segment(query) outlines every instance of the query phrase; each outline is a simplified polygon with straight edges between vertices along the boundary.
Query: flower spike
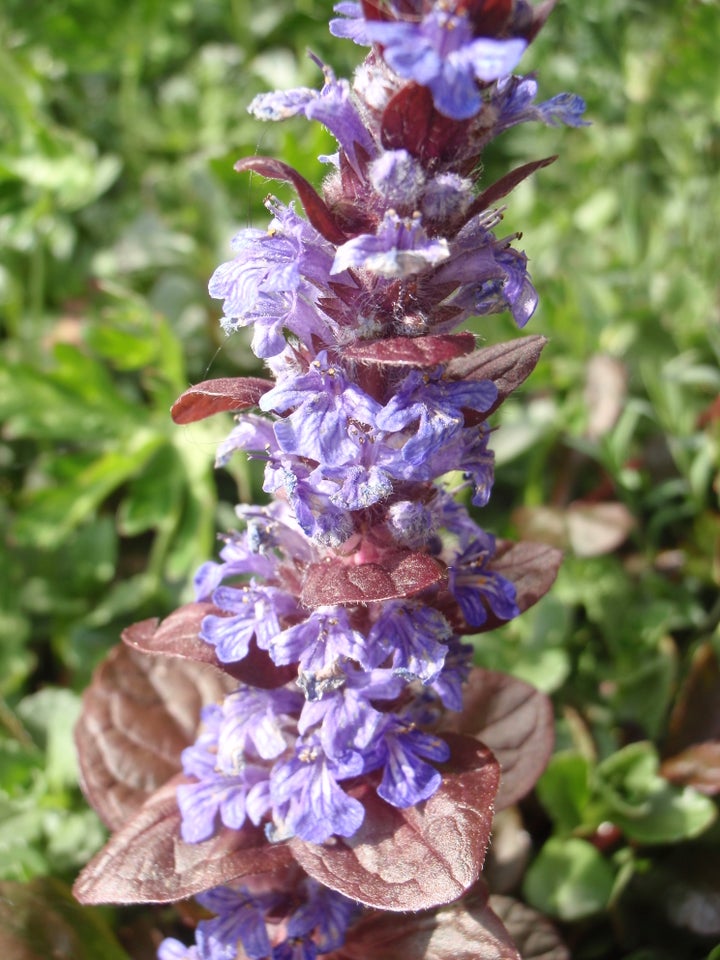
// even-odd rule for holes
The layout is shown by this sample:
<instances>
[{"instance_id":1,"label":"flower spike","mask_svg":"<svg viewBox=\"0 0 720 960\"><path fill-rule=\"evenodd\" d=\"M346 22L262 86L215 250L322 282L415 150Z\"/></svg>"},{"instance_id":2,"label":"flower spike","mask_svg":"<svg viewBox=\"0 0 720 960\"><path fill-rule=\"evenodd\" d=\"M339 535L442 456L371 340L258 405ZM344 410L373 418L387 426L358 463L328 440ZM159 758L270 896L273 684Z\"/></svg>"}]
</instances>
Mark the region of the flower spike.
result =
<instances>
[{"instance_id":1,"label":"flower spike","mask_svg":"<svg viewBox=\"0 0 720 960\"><path fill-rule=\"evenodd\" d=\"M249 109L261 121L301 116L326 127L338 143L320 191L282 160L257 156L238 161L235 168L291 183L303 210L268 197L269 229L243 229L233 241L234 256L212 274L209 293L223 303L225 331L252 327L252 349L267 366L267 377L224 378L191 386L175 403L172 416L180 425L229 411L235 424L217 452L222 465L240 450L263 462L267 507L238 507L239 527L225 538L218 560L204 563L195 577L196 599L163 621L145 620L124 632L125 645L100 667L88 692L77 735L86 792L116 834L77 880L76 895L85 902L167 902L193 895L213 917L198 922L192 947L170 937L159 946L158 960L310 960L360 955L375 911L423 911L456 901L454 911L477 911L478 883L496 805L519 800L541 773L552 743L552 714L547 699L518 680L474 668L466 635L496 628L531 606L551 587L561 556L549 547L497 541L477 520L490 512L494 462L488 417L530 374L546 341L537 335L481 348L462 326L469 319L507 310L523 328L538 301L517 236L498 236L501 199L556 157L529 161L490 184L480 182L481 156L494 136L521 122L582 125L583 102L567 93L536 104L537 80L513 72L553 6L519 0L342 0L329 30L371 48L350 84L321 64L324 86L258 95ZM448 490L468 490L473 510Z\"/></svg>"}]
</instances>

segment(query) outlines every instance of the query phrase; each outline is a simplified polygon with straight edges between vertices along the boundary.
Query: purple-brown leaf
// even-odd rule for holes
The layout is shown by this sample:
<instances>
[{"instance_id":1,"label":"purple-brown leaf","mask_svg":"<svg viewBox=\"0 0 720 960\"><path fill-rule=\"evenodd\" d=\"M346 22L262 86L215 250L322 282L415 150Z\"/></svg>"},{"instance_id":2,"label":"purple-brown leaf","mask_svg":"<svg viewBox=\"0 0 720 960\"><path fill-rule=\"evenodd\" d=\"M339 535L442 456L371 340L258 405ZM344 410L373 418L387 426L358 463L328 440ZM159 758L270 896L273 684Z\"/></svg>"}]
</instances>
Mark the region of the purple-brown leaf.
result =
<instances>
[{"instance_id":1,"label":"purple-brown leaf","mask_svg":"<svg viewBox=\"0 0 720 960\"><path fill-rule=\"evenodd\" d=\"M499 768L490 750L472 738L450 734L451 759L443 768L442 786L429 800L404 810L393 807L380 798L367 783L350 791L365 807L365 820L357 833L349 839L335 838L321 845L313 844L295 838L289 842L295 858L308 873L325 885L369 906L390 911L418 911L455 900L477 881L485 855L492 823L493 803L499 780Z\"/></svg>"},{"instance_id":2,"label":"purple-brown leaf","mask_svg":"<svg viewBox=\"0 0 720 960\"><path fill-rule=\"evenodd\" d=\"M596 440L608 434L619 418L625 408L628 390L629 375L627 365L622 361L607 354L598 354L592 356L587 364L586 381L583 398L587 409L586 437Z\"/></svg>"},{"instance_id":3,"label":"purple-brown leaf","mask_svg":"<svg viewBox=\"0 0 720 960\"><path fill-rule=\"evenodd\" d=\"M548 166L557 160L557 154L540 160L528 162L510 171L476 197L469 209L464 219L467 221L477 214L491 207L507 195L520 183L539 169Z\"/></svg>"},{"instance_id":4,"label":"purple-brown leaf","mask_svg":"<svg viewBox=\"0 0 720 960\"><path fill-rule=\"evenodd\" d=\"M210 664L239 681L264 689L271 689L281 686L295 678L297 671L292 665L278 667L273 663L267 651L260 649L253 639L250 644L248 654L240 661L229 664L221 663L217 658L215 648L201 639L199 635L202 621L209 614L222 615L222 611L209 602L197 602L187 604L177 609L160 623L156 618L140 622L125 629L121 635L122 639L130 648L152 655L163 655Z\"/></svg>"},{"instance_id":5,"label":"purple-brown leaf","mask_svg":"<svg viewBox=\"0 0 720 960\"><path fill-rule=\"evenodd\" d=\"M475 737L491 749L500 766L501 774L500 785L496 800L496 809L500 810L515 803L531 790L544 770L552 751L554 739L553 709L550 699L530 685L511 676L498 672L473 668L463 691L463 710L459 713L448 714L440 732L450 731Z\"/></svg>"},{"instance_id":6,"label":"purple-brown leaf","mask_svg":"<svg viewBox=\"0 0 720 960\"><path fill-rule=\"evenodd\" d=\"M161 623L156 617L136 623L122 631L121 638L127 646L140 652L153 655L158 654L193 660L218 665L213 646L200 639L199 634L202 621L208 614L217 614L221 612L210 602L196 602L184 605L171 613Z\"/></svg>"},{"instance_id":7,"label":"purple-brown leaf","mask_svg":"<svg viewBox=\"0 0 720 960\"><path fill-rule=\"evenodd\" d=\"M409 366L427 368L447 363L454 359L472 352L475 345L475 338L470 332L453 335L422 336L414 338L406 337L396 337L373 341L360 341L343 349L343 359L369 364L395 366Z\"/></svg>"},{"instance_id":8,"label":"purple-brown leaf","mask_svg":"<svg viewBox=\"0 0 720 960\"><path fill-rule=\"evenodd\" d=\"M539 601L551 588L556 578L563 556L561 551L543 544L506 541L498 544L497 552L490 564L491 569L513 582L516 589L516 602L522 613Z\"/></svg>"},{"instance_id":9,"label":"purple-brown leaf","mask_svg":"<svg viewBox=\"0 0 720 960\"><path fill-rule=\"evenodd\" d=\"M483 884L478 884L476 890L458 902L440 909L400 916L373 911L364 915L350 930L343 948L329 956L327 960L422 960L522 960L502 923L487 903L487 895Z\"/></svg>"},{"instance_id":10,"label":"purple-brown leaf","mask_svg":"<svg viewBox=\"0 0 720 960\"><path fill-rule=\"evenodd\" d=\"M509 541L498 542L496 554L489 567L513 583L516 589L516 603L521 613L530 608L549 591L556 577L562 558L561 551L543 544L528 542L513 543ZM467 623L458 604L448 591L443 591L439 596L436 605L448 619L456 633L468 635L486 632L502 626L505 622L487 608L487 618L481 626L474 626Z\"/></svg>"},{"instance_id":11,"label":"purple-brown leaf","mask_svg":"<svg viewBox=\"0 0 720 960\"><path fill-rule=\"evenodd\" d=\"M202 706L222 698L234 685L231 679L208 665L161 657L149 657L118 644L98 668L84 696L81 714L74 731L79 759L81 786L89 802L110 829L118 828L132 816L153 792L181 769L180 756L183 749L194 741ZM146 620L135 627L154 623Z\"/></svg>"},{"instance_id":12,"label":"purple-brown leaf","mask_svg":"<svg viewBox=\"0 0 720 960\"><path fill-rule=\"evenodd\" d=\"M498 391L497 399L489 411L483 412L481 419L486 419L506 398L512 392L524 382L534 369L547 340L539 335L531 335L477 350L470 355L451 361L446 372L447 379L470 380L476 381L489 380L495 383Z\"/></svg>"},{"instance_id":13,"label":"purple-brown leaf","mask_svg":"<svg viewBox=\"0 0 720 960\"><path fill-rule=\"evenodd\" d=\"M619 502L588 503L581 501L576 501L567 506L566 517L569 545L577 557L593 557L608 554L619 548L624 543L636 524L635 517L625 505Z\"/></svg>"},{"instance_id":14,"label":"purple-brown leaf","mask_svg":"<svg viewBox=\"0 0 720 960\"><path fill-rule=\"evenodd\" d=\"M288 164L273 158L253 156L238 161L233 167L237 172L254 171L268 178L289 182L294 186L303 205L307 218L319 233L332 243L343 244L347 238L337 224L330 210L310 182Z\"/></svg>"},{"instance_id":15,"label":"purple-brown leaf","mask_svg":"<svg viewBox=\"0 0 720 960\"><path fill-rule=\"evenodd\" d=\"M705 643L698 649L693 658L690 672L681 689L670 719L668 739L663 754L671 756L692 745L709 741L720 741L720 664L711 644Z\"/></svg>"},{"instance_id":16,"label":"purple-brown leaf","mask_svg":"<svg viewBox=\"0 0 720 960\"><path fill-rule=\"evenodd\" d=\"M355 565L344 565L334 560L313 564L308 567L301 597L302 603L307 607L337 604L375 602L411 596L441 581L445 576L445 567L438 561L426 554L403 551L386 556L381 562L372 562Z\"/></svg>"},{"instance_id":17,"label":"purple-brown leaf","mask_svg":"<svg viewBox=\"0 0 720 960\"><path fill-rule=\"evenodd\" d=\"M132 818L110 840L82 871L73 889L76 898L83 904L117 903L167 903L187 898L207 889L247 876L273 872L287 868L293 860L287 844L268 844L261 829L251 826L239 831L224 828L215 836L200 843L185 843L180 837L181 816L176 799L176 788L185 779L179 775L155 792Z\"/></svg>"},{"instance_id":18,"label":"purple-brown leaf","mask_svg":"<svg viewBox=\"0 0 720 960\"><path fill-rule=\"evenodd\" d=\"M386 149L404 149L417 158L425 162L446 159L457 155L461 147L466 147L467 123L445 117L435 109L431 93L427 87L411 82L402 87L390 100L383 113L381 127L382 146Z\"/></svg>"},{"instance_id":19,"label":"purple-brown leaf","mask_svg":"<svg viewBox=\"0 0 720 960\"><path fill-rule=\"evenodd\" d=\"M467 11L475 29L475 35L487 37L493 37L503 34L506 29L511 26L510 22L516 4L515 0L467 0L466 5Z\"/></svg>"},{"instance_id":20,"label":"purple-brown leaf","mask_svg":"<svg viewBox=\"0 0 720 960\"><path fill-rule=\"evenodd\" d=\"M563 509L545 505L519 508L513 511L512 518L523 539L540 541L562 548L569 548L578 557L594 557L612 553L624 543L635 525L635 518L624 504L617 502L589 502L577 500Z\"/></svg>"},{"instance_id":21,"label":"purple-brown leaf","mask_svg":"<svg viewBox=\"0 0 720 960\"><path fill-rule=\"evenodd\" d=\"M709 796L720 795L720 741L705 741L691 746L663 762L660 769L661 775L673 783L684 786L690 786Z\"/></svg>"},{"instance_id":22,"label":"purple-brown leaf","mask_svg":"<svg viewBox=\"0 0 720 960\"><path fill-rule=\"evenodd\" d=\"M238 378L220 378L201 382L185 391L175 402L171 410L171 416L177 424L186 424L195 422L220 412L233 412L256 406L263 394L273 386L273 382L265 379L253 377L242 377Z\"/></svg>"},{"instance_id":23,"label":"purple-brown leaf","mask_svg":"<svg viewBox=\"0 0 720 960\"><path fill-rule=\"evenodd\" d=\"M490 907L500 919L513 939L524 960L570 960L570 954L553 925L541 913L510 897L493 895L489 901Z\"/></svg>"}]
</instances>

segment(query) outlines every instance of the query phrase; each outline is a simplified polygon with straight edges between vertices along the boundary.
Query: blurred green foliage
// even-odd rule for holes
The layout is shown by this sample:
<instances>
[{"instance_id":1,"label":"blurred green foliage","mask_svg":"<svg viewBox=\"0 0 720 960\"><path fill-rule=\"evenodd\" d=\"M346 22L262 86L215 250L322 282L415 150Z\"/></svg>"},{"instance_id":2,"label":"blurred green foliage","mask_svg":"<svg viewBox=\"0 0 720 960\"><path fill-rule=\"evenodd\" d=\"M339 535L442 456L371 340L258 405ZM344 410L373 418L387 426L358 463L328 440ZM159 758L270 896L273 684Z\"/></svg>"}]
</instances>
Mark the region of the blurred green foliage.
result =
<instances>
[{"instance_id":1,"label":"blurred green foliage","mask_svg":"<svg viewBox=\"0 0 720 960\"><path fill-rule=\"evenodd\" d=\"M538 70L544 97L569 89L586 97L592 127L571 131L527 126L505 134L486 156L485 183L527 160L558 152L561 159L518 188L508 202L506 231L522 230L542 304L531 325L551 340L531 381L499 413L495 498L480 519L496 534L551 540L568 551L556 588L536 609L478 643L478 663L519 674L555 696L559 749L526 813L537 851L522 888L530 903L561 921L575 958L622 956L630 960L693 960L708 957L720 936L720 843L713 801L690 786L673 786L661 775L671 713L696 651L703 643L720 655L719 557L720 307L717 284L720 144L720 11L716 2L686 0L568 0L556 9L522 67ZM188 384L208 377L257 371L245 331L226 340L205 286L236 228L264 220L265 183L233 174L233 160L255 152L281 156L317 183L323 172L316 155L333 149L326 133L307 124L260 126L245 110L256 91L321 82L306 47L347 76L362 51L328 37L329 4L275 0L260 7L247 1L61 0L48 4L6 0L0 12L0 299L4 332L0 355L0 698L0 878L12 883L48 873L65 882L101 841L102 830L79 798L69 730L90 671L128 622L165 613L187 596L193 568L213 554L215 531L232 525L235 500L262 500L256 469L240 462L215 476L213 450L227 423L173 427L168 407ZM490 342L516 335L509 317L496 317L474 326ZM635 909L654 911L652 924L638 924Z\"/></svg>"}]
</instances>

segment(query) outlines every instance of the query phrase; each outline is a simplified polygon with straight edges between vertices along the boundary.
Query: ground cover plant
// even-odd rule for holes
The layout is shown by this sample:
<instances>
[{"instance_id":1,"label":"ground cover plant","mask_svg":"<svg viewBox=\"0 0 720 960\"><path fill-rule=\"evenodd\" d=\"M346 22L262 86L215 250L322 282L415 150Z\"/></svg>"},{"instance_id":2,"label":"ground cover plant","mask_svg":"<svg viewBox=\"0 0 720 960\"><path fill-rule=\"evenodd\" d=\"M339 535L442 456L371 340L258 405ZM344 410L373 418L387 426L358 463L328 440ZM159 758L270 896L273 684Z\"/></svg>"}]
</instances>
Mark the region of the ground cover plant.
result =
<instances>
[{"instance_id":1,"label":"ground cover plant","mask_svg":"<svg viewBox=\"0 0 720 960\"><path fill-rule=\"evenodd\" d=\"M557 584L547 598L507 626L475 638L475 666L530 682L553 697L557 750L534 794L496 818L486 876L494 893L492 908L514 934L523 956L562 955L563 949L520 901L554 919L572 956L707 957L717 940L717 845L713 796L717 788L717 307L712 234L716 197L710 189L717 130L713 12L709 4L604 4L557 8L524 57L522 70L538 67L542 97L581 88L594 126L566 134L532 124L507 132L483 156L482 190L531 158L560 153L562 160L524 180L508 199L503 235L520 230L542 301L531 330L551 338L533 375L493 415L497 477L490 507L472 515L494 535L555 545L566 553ZM212 552L213 533L235 523L227 502L261 502L264 470L233 460L217 497L211 467L222 427L216 417L173 428L166 411L188 385L212 377L267 377L249 358L250 336L221 337L203 287L217 262L227 258L227 236L252 211L261 233L263 184L249 192L231 180L232 163L243 154L280 156L318 186L325 170L313 158L334 150L333 138L295 120L261 129L229 87L234 74L244 88L316 86L318 71L303 47L348 76L353 45L330 40L316 11L277 6L258 18L242 8L133 5L115 13L119 29L108 38L101 10L77 3L32 18L20 5L7 7L4 94L3 290L7 325L2 376L5 551L1 866L6 954L36 956L67 947L67 956L153 956L164 934L187 941L201 915L183 906L180 921L167 910L120 912L112 918L122 949L97 913L73 906L65 885L102 842L102 829L79 800L69 734L92 669L130 620L167 614L189 598L188 577ZM469 322L485 348L517 336L509 313ZM163 745L168 772L197 712L198 691L190 683L174 741ZM133 690L164 692L163 680L126 669ZM486 903L478 891L463 909L487 927ZM359 933L377 954L387 926ZM434 271L442 268L442 251L427 245L421 253ZM540 945L521 939L530 925L550 939ZM49 920L42 932L33 921L40 910ZM113 717L129 705L115 696ZM439 926L459 922L451 910Z\"/></svg>"}]
</instances>

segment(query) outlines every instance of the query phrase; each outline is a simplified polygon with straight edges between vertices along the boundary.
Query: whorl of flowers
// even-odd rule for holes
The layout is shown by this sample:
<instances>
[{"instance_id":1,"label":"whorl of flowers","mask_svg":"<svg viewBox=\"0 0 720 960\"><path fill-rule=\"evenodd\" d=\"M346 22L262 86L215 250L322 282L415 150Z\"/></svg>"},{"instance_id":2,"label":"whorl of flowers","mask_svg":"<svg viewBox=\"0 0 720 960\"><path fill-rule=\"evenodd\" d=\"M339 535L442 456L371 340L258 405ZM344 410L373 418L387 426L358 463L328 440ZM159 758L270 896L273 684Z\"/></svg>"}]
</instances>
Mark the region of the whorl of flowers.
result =
<instances>
[{"instance_id":1,"label":"whorl of flowers","mask_svg":"<svg viewBox=\"0 0 720 960\"><path fill-rule=\"evenodd\" d=\"M163 622L145 621L126 631L125 642L163 662L215 673L214 685L181 753L181 771L157 792L139 785L136 798L110 810L92 765L111 765L89 733L111 669L95 679L78 735L87 793L118 833L78 881L78 895L87 901L172 900L193 894L216 917L201 921L190 949L169 938L160 946L159 960L342 957L361 903L388 910L420 910L455 900L478 879L501 770L506 804L530 789L550 750L546 702L540 746L528 744L513 776L498 739L476 719L500 689L531 689L475 669L464 636L505 623L536 600L551 584L559 558L546 548L496 543L455 496L467 488L473 506L486 507L494 480L487 418L533 368L544 342L537 336L478 350L473 335L456 331L470 318L509 310L520 328L531 318L538 300L515 236L499 236L501 198L547 160L528 163L493 185L478 184L482 152L499 132L524 121L581 125L582 100L566 94L538 104L536 78L512 73L550 10L523 2L393 0L338 4L330 32L372 48L350 84L325 67L322 90L299 89L256 96L249 109L260 120L280 120L299 115L323 124L338 142L320 193L282 161L253 156L236 167L293 183L303 210L268 197L269 228L242 230L233 241L234 257L214 271L209 292L222 301L227 332L251 326L253 350L273 377L212 380L187 390L173 408L181 424L227 409L236 413L235 426L218 451L219 464L241 450L263 461L268 507L238 507L242 528L226 538L218 562L206 562L196 576L196 601ZM103 879L149 832L163 832L161 867L183 878L179 884L148 881L151 894ZM424 850L451 864L444 872L429 862L430 879L412 878ZM172 683L153 680L166 712L173 713ZM422 837L420 854L402 835L409 826ZM130 669L154 677L124 650ZM171 867L163 862L170 836L175 845ZM432 839L442 829L457 829L458 838ZM177 864L178 848L188 859L184 874ZM362 852L374 847L380 863Z\"/></svg>"}]
</instances>

